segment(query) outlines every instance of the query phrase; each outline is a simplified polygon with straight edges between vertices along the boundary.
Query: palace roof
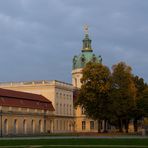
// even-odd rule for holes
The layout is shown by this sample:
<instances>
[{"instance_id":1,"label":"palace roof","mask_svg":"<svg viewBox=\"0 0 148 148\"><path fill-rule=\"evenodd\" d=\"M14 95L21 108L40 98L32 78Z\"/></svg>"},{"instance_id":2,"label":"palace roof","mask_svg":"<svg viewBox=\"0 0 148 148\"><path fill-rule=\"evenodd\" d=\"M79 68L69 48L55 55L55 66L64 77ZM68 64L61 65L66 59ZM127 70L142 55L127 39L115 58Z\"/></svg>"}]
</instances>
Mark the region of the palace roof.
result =
<instances>
[{"instance_id":1,"label":"palace roof","mask_svg":"<svg viewBox=\"0 0 148 148\"><path fill-rule=\"evenodd\" d=\"M51 101L48 100L48 99L41 95L30 93L17 91L4 89L0 88L0 106L3 106L18 107L26 108L39 109L53 111L54 111L54 108Z\"/></svg>"}]
</instances>

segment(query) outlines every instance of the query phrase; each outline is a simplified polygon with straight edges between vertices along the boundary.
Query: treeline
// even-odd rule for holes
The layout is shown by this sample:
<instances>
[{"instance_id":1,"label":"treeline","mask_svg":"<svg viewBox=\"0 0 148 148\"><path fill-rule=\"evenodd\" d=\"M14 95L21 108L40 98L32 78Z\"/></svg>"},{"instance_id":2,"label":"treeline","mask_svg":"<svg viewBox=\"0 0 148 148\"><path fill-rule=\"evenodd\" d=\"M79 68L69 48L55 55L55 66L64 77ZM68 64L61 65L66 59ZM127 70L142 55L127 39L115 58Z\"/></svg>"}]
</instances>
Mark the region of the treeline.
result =
<instances>
[{"instance_id":1,"label":"treeline","mask_svg":"<svg viewBox=\"0 0 148 148\"><path fill-rule=\"evenodd\" d=\"M106 122L110 123L118 128L120 132L123 132L123 127L128 133L129 122L132 120L134 124L134 129L136 133L139 124L136 122L144 117L148 117L148 85L144 81L144 79L134 75L132 72L132 68L123 62L113 65L111 70L106 66L102 64L89 62L85 67L82 72L83 76L81 80L82 86L80 90L78 91L78 95L77 100L75 106L79 105L84 108L87 116L95 120L98 120L98 124L102 120L104 120L104 132L106 132ZM100 131L100 127L98 127L98 131Z\"/></svg>"}]
</instances>

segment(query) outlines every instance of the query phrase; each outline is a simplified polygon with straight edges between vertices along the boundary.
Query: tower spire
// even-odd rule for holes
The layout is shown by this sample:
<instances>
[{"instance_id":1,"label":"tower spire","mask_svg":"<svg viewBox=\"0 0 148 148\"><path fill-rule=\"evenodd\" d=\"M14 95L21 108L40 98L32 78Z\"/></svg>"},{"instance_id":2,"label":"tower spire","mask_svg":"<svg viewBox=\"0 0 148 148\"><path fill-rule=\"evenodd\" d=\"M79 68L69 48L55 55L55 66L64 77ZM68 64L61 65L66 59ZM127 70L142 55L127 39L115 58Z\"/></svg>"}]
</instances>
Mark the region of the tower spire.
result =
<instances>
[{"instance_id":1,"label":"tower spire","mask_svg":"<svg viewBox=\"0 0 148 148\"><path fill-rule=\"evenodd\" d=\"M83 40L83 45L82 52L92 52L91 44L91 40L89 39L88 30L88 25L84 25L84 30L85 36Z\"/></svg>"}]
</instances>

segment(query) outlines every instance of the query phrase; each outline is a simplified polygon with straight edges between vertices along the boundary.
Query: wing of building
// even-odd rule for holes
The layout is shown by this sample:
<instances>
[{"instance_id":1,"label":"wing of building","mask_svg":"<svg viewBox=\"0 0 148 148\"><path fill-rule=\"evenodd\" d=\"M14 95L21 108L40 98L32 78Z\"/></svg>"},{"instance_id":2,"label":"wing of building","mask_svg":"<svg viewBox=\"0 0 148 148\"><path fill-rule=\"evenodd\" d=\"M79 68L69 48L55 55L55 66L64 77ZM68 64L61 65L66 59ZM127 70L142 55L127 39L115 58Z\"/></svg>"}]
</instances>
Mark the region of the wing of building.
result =
<instances>
[{"instance_id":1,"label":"wing of building","mask_svg":"<svg viewBox=\"0 0 148 148\"><path fill-rule=\"evenodd\" d=\"M45 81L40 81L22 82L4 83L0 83L0 87L2 88L20 91L25 92L27 92L41 95L45 97L52 102L52 104L55 109L54 116L54 120L52 121L52 125L50 131L53 132L57 133L64 132L73 132L74 130L75 123L74 118L73 96L73 93L74 87L70 84L63 82L55 80L50 81L44 80Z\"/></svg>"},{"instance_id":2,"label":"wing of building","mask_svg":"<svg viewBox=\"0 0 148 148\"><path fill-rule=\"evenodd\" d=\"M51 101L50 101L46 98L44 96L35 94L17 91L9 90L0 88L0 136L18 135L31 134L41 134L46 133L51 131L52 129L53 122L54 108Z\"/></svg>"}]
</instances>

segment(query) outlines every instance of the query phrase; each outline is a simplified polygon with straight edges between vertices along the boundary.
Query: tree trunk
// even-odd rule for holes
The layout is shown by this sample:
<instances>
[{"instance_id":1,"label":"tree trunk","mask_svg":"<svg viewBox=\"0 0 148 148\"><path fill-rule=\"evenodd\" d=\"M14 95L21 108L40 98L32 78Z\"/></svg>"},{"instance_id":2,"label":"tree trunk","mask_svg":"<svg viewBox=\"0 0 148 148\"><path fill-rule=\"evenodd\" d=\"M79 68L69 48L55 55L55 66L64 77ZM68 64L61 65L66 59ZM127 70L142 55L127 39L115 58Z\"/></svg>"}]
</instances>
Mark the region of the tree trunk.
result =
<instances>
[{"instance_id":1,"label":"tree trunk","mask_svg":"<svg viewBox=\"0 0 148 148\"><path fill-rule=\"evenodd\" d=\"M103 132L106 133L107 131L106 126L107 120L105 118L104 123L104 128Z\"/></svg>"},{"instance_id":2,"label":"tree trunk","mask_svg":"<svg viewBox=\"0 0 148 148\"><path fill-rule=\"evenodd\" d=\"M136 118L134 120L134 124L133 122L134 126L134 132L137 132L138 130L138 122Z\"/></svg>"},{"instance_id":3,"label":"tree trunk","mask_svg":"<svg viewBox=\"0 0 148 148\"><path fill-rule=\"evenodd\" d=\"M98 133L100 133L101 132L100 121L98 118Z\"/></svg>"},{"instance_id":4,"label":"tree trunk","mask_svg":"<svg viewBox=\"0 0 148 148\"><path fill-rule=\"evenodd\" d=\"M125 121L125 128L127 134L128 132L129 120L127 118Z\"/></svg>"},{"instance_id":5,"label":"tree trunk","mask_svg":"<svg viewBox=\"0 0 148 148\"><path fill-rule=\"evenodd\" d=\"M122 119L119 119L119 132L121 132L122 134L123 130Z\"/></svg>"}]
</instances>

